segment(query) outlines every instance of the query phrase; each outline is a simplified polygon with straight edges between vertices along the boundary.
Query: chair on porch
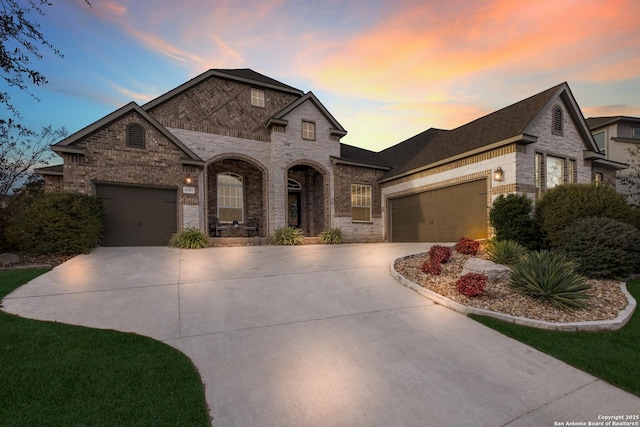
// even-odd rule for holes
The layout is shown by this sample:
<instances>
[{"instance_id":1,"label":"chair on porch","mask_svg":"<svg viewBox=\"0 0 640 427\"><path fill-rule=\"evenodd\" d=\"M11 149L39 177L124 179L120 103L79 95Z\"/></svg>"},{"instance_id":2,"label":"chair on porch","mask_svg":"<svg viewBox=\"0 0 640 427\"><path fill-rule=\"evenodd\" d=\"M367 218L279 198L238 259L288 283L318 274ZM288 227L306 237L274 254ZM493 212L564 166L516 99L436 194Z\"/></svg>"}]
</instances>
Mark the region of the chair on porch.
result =
<instances>
[{"instance_id":1,"label":"chair on porch","mask_svg":"<svg viewBox=\"0 0 640 427\"><path fill-rule=\"evenodd\" d=\"M229 236L229 231L228 224L221 224L217 217L211 216L209 219L209 232L210 236L215 237L221 237L221 233L225 230Z\"/></svg>"},{"instance_id":2,"label":"chair on porch","mask_svg":"<svg viewBox=\"0 0 640 427\"><path fill-rule=\"evenodd\" d=\"M245 236L250 237L250 233L253 232L255 237L256 236L258 235L259 227L259 220L256 218L251 218L246 221L246 222L244 226L244 230Z\"/></svg>"}]
</instances>

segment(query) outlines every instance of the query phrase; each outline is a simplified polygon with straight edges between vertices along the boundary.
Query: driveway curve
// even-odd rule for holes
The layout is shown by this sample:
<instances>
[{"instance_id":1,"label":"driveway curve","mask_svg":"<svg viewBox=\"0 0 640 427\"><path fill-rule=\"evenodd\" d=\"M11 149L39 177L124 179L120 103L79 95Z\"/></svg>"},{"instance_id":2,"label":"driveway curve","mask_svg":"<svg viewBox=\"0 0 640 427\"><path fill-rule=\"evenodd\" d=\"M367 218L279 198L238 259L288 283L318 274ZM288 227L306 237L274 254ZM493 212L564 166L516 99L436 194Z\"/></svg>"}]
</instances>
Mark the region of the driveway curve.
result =
<instances>
[{"instance_id":1,"label":"driveway curve","mask_svg":"<svg viewBox=\"0 0 640 427\"><path fill-rule=\"evenodd\" d=\"M388 267L394 258L427 250L425 244L355 244L332 246L315 245L292 247L266 246L184 250L156 247L100 248L70 260L13 292L3 300L3 310L26 317L139 333L166 342L190 356L201 373L214 426L439 426L443 425L530 426L551 426L569 422L599 422L605 416L639 414L640 399L428 300L391 279Z\"/></svg>"}]
</instances>

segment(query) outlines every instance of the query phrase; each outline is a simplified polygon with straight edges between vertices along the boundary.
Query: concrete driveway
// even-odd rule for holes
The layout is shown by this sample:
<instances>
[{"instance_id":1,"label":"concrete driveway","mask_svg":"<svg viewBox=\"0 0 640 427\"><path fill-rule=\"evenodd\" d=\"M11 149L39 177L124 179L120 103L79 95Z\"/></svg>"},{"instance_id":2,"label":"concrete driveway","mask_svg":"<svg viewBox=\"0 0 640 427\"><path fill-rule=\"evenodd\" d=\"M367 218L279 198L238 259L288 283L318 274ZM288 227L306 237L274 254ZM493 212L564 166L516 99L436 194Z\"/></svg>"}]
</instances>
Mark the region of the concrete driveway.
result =
<instances>
[{"instance_id":1,"label":"concrete driveway","mask_svg":"<svg viewBox=\"0 0 640 427\"><path fill-rule=\"evenodd\" d=\"M78 256L15 291L3 300L4 310L21 316L139 333L161 340L183 351L196 363L206 387L206 395L215 426L438 426L446 425L527 426L553 426L555 422L598 422L602 416L640 414L638 398L485 327L464 316L437 305L392 280L388 265L397 257L426 250L425 244L363 244L332 246L210 248L202 250L182 250L166 248L98 248L89 255Z\"/></svg>"}]
</instances>

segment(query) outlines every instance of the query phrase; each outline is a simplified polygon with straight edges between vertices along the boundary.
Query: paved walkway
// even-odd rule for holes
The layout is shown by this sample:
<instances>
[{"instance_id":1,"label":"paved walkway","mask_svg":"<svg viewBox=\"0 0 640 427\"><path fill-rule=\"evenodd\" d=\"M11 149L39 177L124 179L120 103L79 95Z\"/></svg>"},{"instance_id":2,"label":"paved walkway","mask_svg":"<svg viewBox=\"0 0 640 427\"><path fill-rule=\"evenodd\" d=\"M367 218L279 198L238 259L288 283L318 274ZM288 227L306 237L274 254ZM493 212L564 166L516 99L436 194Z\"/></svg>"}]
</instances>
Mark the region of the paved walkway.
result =
<instances>
[{"instance_id":1,"label":"paved walkway","mask_svg":"<svg viewBox=\"0 0 640 427\"><path fill-rule=\"evenodd\" d=\"M26 317L135 332L161 340L183 351L194 361L203 379L214 426L523 426L553 426L555 422L596 422L600 416L640 413L638 398L485 327L464 316L436 304L395 282L388 272L392 259L428 249L423 244L363 244L332 246L210 248L203 250L182 250L166 248L99 248L89 255L80 255L15 291L3 301L4 310Z\"/></svg>"}]
</instances>

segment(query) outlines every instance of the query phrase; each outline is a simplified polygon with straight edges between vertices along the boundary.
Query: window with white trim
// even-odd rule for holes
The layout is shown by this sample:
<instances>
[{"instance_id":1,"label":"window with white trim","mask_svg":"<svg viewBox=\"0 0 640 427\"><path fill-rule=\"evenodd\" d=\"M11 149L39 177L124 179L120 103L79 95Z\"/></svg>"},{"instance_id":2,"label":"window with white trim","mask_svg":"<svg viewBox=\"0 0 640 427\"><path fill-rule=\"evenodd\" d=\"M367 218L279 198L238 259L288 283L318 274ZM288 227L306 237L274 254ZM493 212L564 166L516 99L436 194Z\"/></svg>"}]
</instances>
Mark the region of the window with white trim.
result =
<instances>
[{"instance_id":1,"label":"window with white trim","mask_svg":"<svg viewBox=\"0 0 640 427\"><path fill-rule=\"evenodd\" d=\"M577 182L577 161L574 159L567 159L541 153L535 153L535 163L534 167L536 192L538 197L546 190L565 183L573 183Z\"/></svg>"},{"instance_id":2,"label":"window with white trim","mask_svg":"<svg viewBox=\"0 0 640 427\"><path fill-rule=\"evenodd\" d=\"M552 156L546 156L546 188L549 189L561 184L564 183L564 159Z\"/></svg>"},{"instance_id":3,"label":"window with white trim","mask_svg":"<svg viewBox=\"0 0 640 427\"><path fill-rule=\"evenodd\" d=\"M219 221L223 223L232 223L236 220L239 224L244 222L243 213L243 178L239 175L232 173L221 173L217 175L217 213Z\"/></svg>"},{"instance_id":4,"label":"window with white trim","mask_svg":"<svg viewBox=\"0 0 640 427\"><path fill-rule=\"evenodd\" d=\"M593 137L599 150L603 153L605 152L606 146L606 131L602 131L593 134Z\"/></svg>"},{"instance_id":5,"label":"window with white trim","mask_svg":"<svg viewBox=\"0 0 640 427\"><path fill-rule=\"evenodd\" d=\"M261 107L265 107L265 99L264 92L263 90L255 89L251 88L251 105L254 106Z\"/></svg>"},{"instance_id":6,"label":"window with white trim","mask_svg":"<svg viewBox=\"0 0 640 427\"><path fill-rule=\"evenodd\" d=\"M311 140L315 140L315 123L307 121L302 121L302 138L305 139Z\"/></svg>"},{"instance_id":7,"label":"window with white trim","mask_svg":"<svg viewBox=\"0 0 640 427\"><path fill-rule=\"evenodd\" d=\"M372 187L369 185L351 184L351 195L352 217L352 222L371 222L372 191Z\"/></svg>"},{"instance_id":8,"label":"window with white trim","mask_svg":"<svg viewBox=\"0 0 640 427\"><path fill-rule=\"evenodd\" d=\"M633 128L632 131L632 138L640 138L640 128Z\"/></svg>"},{"instance_id":9,"label":"window with white trim","mask_svg":"<svg viewBox=\"0 0 640 427\"><path fill-rule=\"evenodd\" d=\"M577 181L577 162L571 159L567 161L567 177L566 181L569 183L576 183Z\"/></svg>"}]
</instances>

